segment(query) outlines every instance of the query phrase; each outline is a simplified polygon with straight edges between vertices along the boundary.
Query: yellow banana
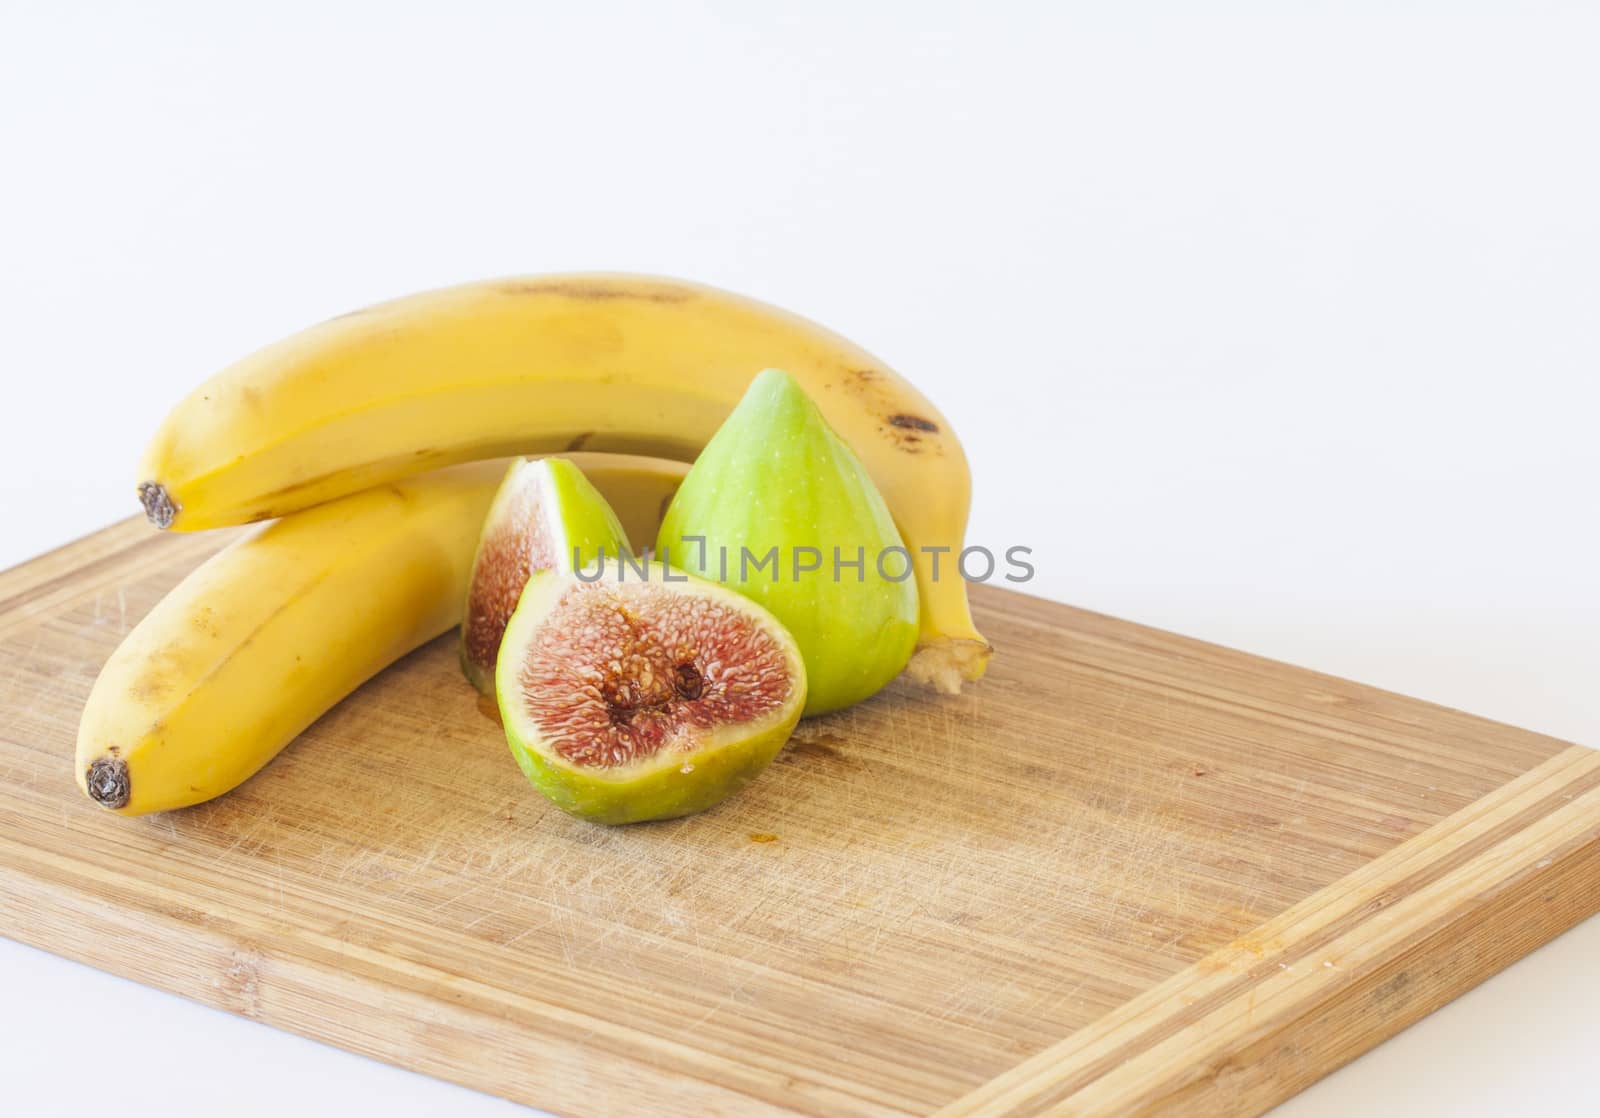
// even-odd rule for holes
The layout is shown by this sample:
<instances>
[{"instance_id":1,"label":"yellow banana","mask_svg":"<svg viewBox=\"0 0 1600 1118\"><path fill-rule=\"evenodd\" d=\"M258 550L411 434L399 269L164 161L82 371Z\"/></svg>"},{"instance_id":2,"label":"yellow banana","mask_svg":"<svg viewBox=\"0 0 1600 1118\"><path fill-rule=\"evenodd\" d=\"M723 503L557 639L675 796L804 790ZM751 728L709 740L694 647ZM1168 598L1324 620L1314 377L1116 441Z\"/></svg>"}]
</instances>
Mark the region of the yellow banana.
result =
<instances>
[{"instance_id":1,"label":"yellow banana","mask_svg":"<svg viewBox=\"0 0 1600 1118\"><path fill-rule=\"evenodd\" d=\"M231 544L191 573L140 622L112 655L91 691L80 725L76 757L77 781L90 797L121 814L136 815L199 803L230 790L262 767L308 725L373 674L460 621L471 564L486 513L508 463L473 463L398 481L286 516ZM604 454L571 455L616 509L627 530L649 540L686 469L682 463Z\"/></svg>"},{"instance_id":2,"label":"yellow banana","mask_svg":"<svg viewBox=\"0 0 1600 1118\"><path fill-rule=\"evenodd\" d=\"M506 454L588 450L622 451L692 460L761 369L778 366L794 376L865 463L914 556L921 607L919 651L909 670L949 691L981 675L991 650L972 624L964 582L955 572L971 497L967 461L949 423L916 390L870 354L814 323L767 305L712 288L668 279L597 274L504 279L417 294L335 318L260 350L205 382L170 414L142 459L140 492L148 516L160 527L193 530L270 518L440 465Z\"/></svg>"}]
</instances>

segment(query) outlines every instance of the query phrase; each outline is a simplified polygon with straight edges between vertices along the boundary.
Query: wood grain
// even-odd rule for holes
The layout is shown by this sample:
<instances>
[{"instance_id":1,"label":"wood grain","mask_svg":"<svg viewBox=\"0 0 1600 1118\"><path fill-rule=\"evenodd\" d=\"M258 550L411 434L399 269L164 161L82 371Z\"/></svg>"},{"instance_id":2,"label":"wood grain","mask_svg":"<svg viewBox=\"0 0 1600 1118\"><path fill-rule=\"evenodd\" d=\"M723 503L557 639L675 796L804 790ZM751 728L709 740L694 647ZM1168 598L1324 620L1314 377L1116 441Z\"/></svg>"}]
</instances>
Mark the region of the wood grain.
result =
<instances>
[{"instance_id":1,"label":"wood grain","mask_svg":"<svg viewBox=\"0 0 1600 1118\"><path fill-rule=\"evenodd\" d=\"M69 770L77 715L98 667L131 624L227 535L164 537L127 522L0 576L0 933L321 1040L568 1115L1072 1115L1257 1114L1600 907L1600 762L1589 750L1343 681L1013 593L979 587L979 623L1000 648L990 677L961 697L938 697L901 684L863 707L805 725L772 770L736 800L695 819L609 831L563 817L521 781L496 725L458 673L448 637L417 652L341 704L236 794L184 812L133 820L108 815L78 795Z\"/></svg>"}]
</instances>

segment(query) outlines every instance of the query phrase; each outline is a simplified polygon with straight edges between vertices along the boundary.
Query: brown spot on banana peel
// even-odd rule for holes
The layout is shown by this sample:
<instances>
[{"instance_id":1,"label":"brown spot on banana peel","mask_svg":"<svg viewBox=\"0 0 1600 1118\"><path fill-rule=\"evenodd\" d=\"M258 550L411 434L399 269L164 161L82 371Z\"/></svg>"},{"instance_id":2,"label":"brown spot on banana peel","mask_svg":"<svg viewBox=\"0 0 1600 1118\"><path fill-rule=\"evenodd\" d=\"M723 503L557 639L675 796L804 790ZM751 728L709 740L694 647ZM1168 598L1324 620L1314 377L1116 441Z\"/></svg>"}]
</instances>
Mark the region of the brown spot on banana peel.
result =
<instances>
[{"instance_id":1,"label":"brown spot on banana peel","mask_svg":"<svg viewBox=\"0 0 1600 1118\"><path fill-rule=\"evenodd\" d=\"M877 375L870 370L854 369L848 371L843 387L855 394L869 411L878 412L883 418L878 428L899 450L912 455L929 452L936 456L943 456L944 450L941 437L943 433L939 423L914 413L888 411L897 401L891 396L878 390L875 383Z\"/></svg>"},{"instance_id":2,"label":"brown spot on banana peel","mask_svg":"<svg viewBox=\"0 0 1600 1118\"><path fill-rule=\"evenodd\" d=\"M147 703L158 700L171 689L171 679L162 672L157 671L141 675L128 687L127 696L134 701Z\"/></svg>"},{"instance_id":3,"label":"brown spot on banana peel","mask_svg":"<svg viewBox=\"0 0 1600 1118\"><path fill-rule=\"evenodd\" d=\"M885 433L897 449L909 455L915 455L930 451L936 456L943 456L943 446L937 435L938 428L929 421L919 419L919 423L928 424L927 427L913 427L904 423L897 424L892 420L885 426L880 426L879 430ZM927 432L931 428L933 433L926 436L920 432Z\"/></svg>"},{"instance_id":4,"label":"brown spot on banana peel","mask_svg":"<svg viewBox=\"0 0 1600 1118\"><path fill-rule=\"evenodd\" d=\"M941 432L939 424L920 415L893 410L904 403L899 393L889 390L883 381L889 375L873 368L842 365L839 369L838 379L830 380L818 397L837 394L853 397L857 408L871 416L878 417L877 431L900 450L913 454L929 448L937 455L942 455L943 449L938 438L931 439L928 447L916 446L923 434L938 436Z\"/></svg>"},{"instance_id":5,"label":"brown spot on banana peel","mask_svg":"<svg viewBox=\"0 0 1600 1118\"><path fill-rule=\"evenodd\" d=\"M111 810L119 810L128 804L131 794L131 783L127 764L118 758L109 756L97 759L91 763L86 772L86 789L92 800Z\"/></svg>"},{"instance_id":6,"label":"brown spot on banana peel","mask_svg":"<svg viewBox=\"0 0 1600 1118\"><path fill-rule=\"evenodd\" d=\"M907 413L898 413L889 416L887 421L891 426L902 429L936 434L941 430L937 424L925 418Z\"/></svg>"},{"instance_id":7,"label":"brown spot on banana peel","mask_svg":"<svg viewBox=\"0 0 1600 1118\"><path fill-rule=\"evenodd\" d=\"M595 436L596 432L592 431L585 431L578 434L570 440L564 449L567 452L575 452L580 451L584 448L585 444Z\"/></svg>"}]
</instances>

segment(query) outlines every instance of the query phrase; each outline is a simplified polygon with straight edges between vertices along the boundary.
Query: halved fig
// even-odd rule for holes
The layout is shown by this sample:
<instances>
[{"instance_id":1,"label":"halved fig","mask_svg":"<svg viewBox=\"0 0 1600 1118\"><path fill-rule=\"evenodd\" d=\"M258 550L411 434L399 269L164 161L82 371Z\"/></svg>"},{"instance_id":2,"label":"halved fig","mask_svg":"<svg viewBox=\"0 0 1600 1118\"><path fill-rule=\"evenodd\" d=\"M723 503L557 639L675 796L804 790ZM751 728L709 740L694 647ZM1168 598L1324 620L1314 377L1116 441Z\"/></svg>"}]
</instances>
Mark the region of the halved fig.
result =
<instances>
[{"instance_id":1,"label":"halved fig","mask_svg":"<svg viewBox=\"0 0 1600 1118\"><path fill-rule=\"evenodd\" d=\"M806 672L793 638L766 609L735 592L655 563L604 562L575 573L541 572L531 577L501 643L496 688L503 724L514 757L528 779L562 810L587 820L615 824L679 817L710 808L745 785L773 760L792 731L806 702Z\"/></svg>"},{"instance_id":2,"label":"halved fig","mask_svg":"<svg viewBox=\"0 0 1600 1118\"><path fill-rule=\"evenodd\" d=\"M475 555L461 631L461 664L469 680L483 694L493 693L496 659L505 629L531 573L548 569L569 571L605 556L618 557L629 551L628 539L618 519L603 496L573 463L560 457L533 460L517 459L512 463L491 504Z\"/></svg>"}]
</instances>

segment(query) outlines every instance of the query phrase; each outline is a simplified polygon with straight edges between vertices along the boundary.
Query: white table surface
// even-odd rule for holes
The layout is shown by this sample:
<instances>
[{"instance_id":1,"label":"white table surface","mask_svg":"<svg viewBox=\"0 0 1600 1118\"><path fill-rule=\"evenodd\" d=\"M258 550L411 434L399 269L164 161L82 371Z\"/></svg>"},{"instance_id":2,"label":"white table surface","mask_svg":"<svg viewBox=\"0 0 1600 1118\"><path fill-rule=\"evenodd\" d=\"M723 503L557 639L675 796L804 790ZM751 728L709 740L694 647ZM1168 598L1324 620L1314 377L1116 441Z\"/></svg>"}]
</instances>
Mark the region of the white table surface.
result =
<instances>
[{"instance_id":1,"label":"white table surface","mask_svg":"<svg viewBox=\"0 0 1600 1118\"><path fill-rule=\"evenodd\" d=\"M167 406L201 377L265 341L342 310L417 288L513 272L611 268L679 274L743 290L809 314L854 337L919 383L955 422L976 467L972 542L1034 547L1040 593L1600 746L1600 175L1598 9L1527 4L1291 5L803 5L470 5L72 6L10 2L0 8L0 565L12 564L132 511L132 460ZM195 1115L497 1115L510 1104L363 1060L0 940L0 1112L19 1115ZM1288 1117L1593 1115L1600 1097L1590 1065L1600 1040L1600 921L1590 921L1283 1107Z\"/></svg>"}]
</instances>

